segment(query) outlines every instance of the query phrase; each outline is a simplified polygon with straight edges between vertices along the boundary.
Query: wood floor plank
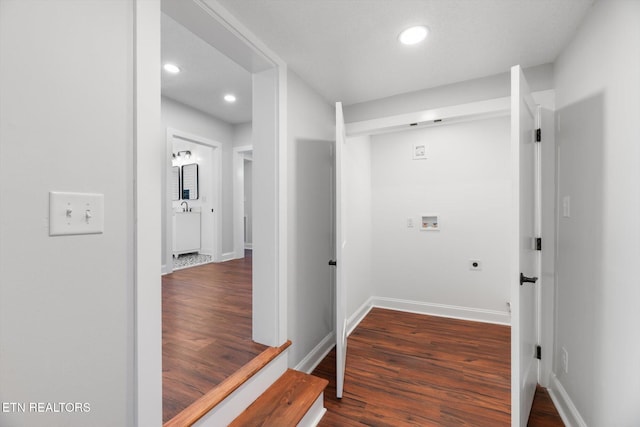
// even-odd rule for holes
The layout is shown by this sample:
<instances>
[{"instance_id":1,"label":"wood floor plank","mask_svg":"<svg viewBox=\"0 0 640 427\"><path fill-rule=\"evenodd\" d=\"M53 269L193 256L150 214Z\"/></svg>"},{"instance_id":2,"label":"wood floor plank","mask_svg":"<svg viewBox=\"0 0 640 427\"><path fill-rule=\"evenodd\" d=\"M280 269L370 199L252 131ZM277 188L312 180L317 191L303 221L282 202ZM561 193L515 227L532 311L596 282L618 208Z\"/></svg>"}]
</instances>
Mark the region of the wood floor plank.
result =
<instances>
[{"instance_id":1,"label":"wood floor plank","mask_svg":"<svg viewBox=\"0 0 640 427\"><path fill-rule=\"evenodd\" d=\"M309 409L318 398L325 388L329 381L294 370L288 369L282 376L239 416L228 427L275 427L296 426L303 418Z\"/></svg>"},{"instance_id":2,"label":"wood floor plank","mask_svg":"<svg viewBox=\"0 0 640 427\"><path fill-rule=\"evenodd\" d=\"M267 347L253 342L251 338L252 329L252 259L248 251L246 258L222 263L213 263L185 269L162 277L162 291L163 383L163 423L171 419L264 351Z\"/></svg>"},{"instance_id":3,"label":"wood floor plank","mask_svg":"<svg viewBox=\"0 0 640 427\"><path fill-rule=\"evenodd\" d=\"M387 426L510 426L510 327L373 308L349 338L343 399L335 399L335 348L318 366L312 374L330 380L325 393L325 405L328 410L319 426L360 426L364 425ZM559 424L530 424L531 426L548 427L563 426L558 417ZM532 414L536 413L535 405Z\"/></svg>"}]
</instances>

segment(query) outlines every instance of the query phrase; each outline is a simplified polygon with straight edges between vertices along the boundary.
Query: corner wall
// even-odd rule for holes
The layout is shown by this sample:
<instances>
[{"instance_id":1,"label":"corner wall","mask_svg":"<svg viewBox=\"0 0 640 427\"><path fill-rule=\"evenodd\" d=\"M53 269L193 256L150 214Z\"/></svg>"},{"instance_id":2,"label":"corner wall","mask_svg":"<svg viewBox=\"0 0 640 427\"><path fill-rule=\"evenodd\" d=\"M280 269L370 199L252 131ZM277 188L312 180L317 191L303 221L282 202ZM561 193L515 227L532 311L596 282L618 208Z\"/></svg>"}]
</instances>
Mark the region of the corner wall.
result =
<instances>
[{"instance_id":1,"label":"corner wall","mask_svg":"<svg viewBox=\"0 0 640 427\"><path fill-rule=\"evenodd\" d=\"M333 272L328 263L333 253L333 213L332 188L333 160L332 153L335 137L335 110L293 72L288 70L287 82L288 192L288 288L287 292L288 320L288 338L293 342L289 352L289 366L295 366L333 331Z\"/></svg>"},{"instance_id":2,"label":"corner wall","mask_svg":"<svg viewBox=\"0 0 640 427\"><path fill-rule=\"evenodd\" d=\"M27 403L27 412L0 413L2 426L134 426L134 255L133 82L134 3L100 0L88 2L0 1L0 401ZM49 190L104 193L104 234L50 237L48 233L49 194ZM91 412L29 412L31 402L88 403Z\"/></svg>"},{"instance_id":3,"label":"corner wall","mask_svg":"<svg viewBox=\"0 0 640 427\"><path fill-rule=\"evenodd\" d=\"M631 426L640 423L640 340L636 331L640 318L640 287L638 283L637 266L640 255L640 129L638 125L640 108L640 2L613 0L596 2L572 41L558 59L555 66L558 179L557 293L556 338L554 369L557 378L553 387L574 424L596 426ZM568 351L568 373L562 367L562 347ZM563 211L564 199L569 197L568 212Z\"/></svg>"}]
</instances>

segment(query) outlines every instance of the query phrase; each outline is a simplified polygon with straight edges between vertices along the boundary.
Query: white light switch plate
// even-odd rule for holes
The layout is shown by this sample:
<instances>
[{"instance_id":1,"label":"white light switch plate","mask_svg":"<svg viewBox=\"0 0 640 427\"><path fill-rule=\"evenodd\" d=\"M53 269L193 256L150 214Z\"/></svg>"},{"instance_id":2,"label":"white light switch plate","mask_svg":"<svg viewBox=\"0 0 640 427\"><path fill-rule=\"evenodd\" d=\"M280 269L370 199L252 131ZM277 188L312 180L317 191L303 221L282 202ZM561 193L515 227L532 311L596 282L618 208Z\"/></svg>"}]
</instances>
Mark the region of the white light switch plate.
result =
<instances>
[{"instance_id":1,"label":"white light switch plate","mask_svg":"<svg viewBox=\"0 0 640 427\"><path fill-rule=\"evenodd\" d=\"M64 235L93 234L98 234L103 233L104 225L104 194L60 192L49 192L49 236Z\"/></svg>"}]
</instances>

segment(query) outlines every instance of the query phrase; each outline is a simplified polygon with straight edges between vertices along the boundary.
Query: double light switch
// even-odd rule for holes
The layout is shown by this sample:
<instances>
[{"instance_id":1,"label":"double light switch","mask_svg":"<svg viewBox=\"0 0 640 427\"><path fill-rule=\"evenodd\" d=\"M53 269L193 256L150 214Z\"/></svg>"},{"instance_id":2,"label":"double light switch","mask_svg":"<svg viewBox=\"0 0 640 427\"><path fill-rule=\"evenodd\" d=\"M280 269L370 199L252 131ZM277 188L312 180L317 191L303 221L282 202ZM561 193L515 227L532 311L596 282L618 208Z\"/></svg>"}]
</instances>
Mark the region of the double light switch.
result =
<instances>
[{"instance_id":1,"label":"double light switch","mask_svg":"<svg viewBox=\"0 0 640 427\"><path fill-rule=\"evenodd\" d=\"M61 192L49 192L49 236L64 235L93 234L98 234L103 233L104 225L104 195L100 194Z\"/></svg>"}]
</instances>

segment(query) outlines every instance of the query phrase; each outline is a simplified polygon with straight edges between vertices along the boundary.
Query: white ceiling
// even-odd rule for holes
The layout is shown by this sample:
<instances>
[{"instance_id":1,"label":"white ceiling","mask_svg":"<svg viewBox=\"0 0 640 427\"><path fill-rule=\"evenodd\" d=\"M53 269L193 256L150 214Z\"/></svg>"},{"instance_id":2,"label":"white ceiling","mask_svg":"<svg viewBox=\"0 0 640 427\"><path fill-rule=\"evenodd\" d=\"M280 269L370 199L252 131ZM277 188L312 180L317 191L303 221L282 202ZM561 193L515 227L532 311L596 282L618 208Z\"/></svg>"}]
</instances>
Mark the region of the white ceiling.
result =
<instances>
[{"instance_id":1,"label":"white ceiling","mask_svg":"<svg viewBox=\"0 0 640 427\"><path fill-rule=\"evenodd\" d=\"M178 23L166 15L162 13L161 30L162 49L161 47L162 63L170 62L180 66L181 72L177 74L170 74L162 69L162 94L168 97L232 124L251 122L252 107L252 82L250 73ZM230 104L222 100L226 93L233 93L237 98L236 103Z\"/></svg>"},{"instance_id":2,"label":"white ceiling","mask_svg":"<svg viewBox=\"0 0 640 427\"><path fill-rule=\"evenodd\" d=\"M329 101L341 101L347 105L504 72L517 63L525 67L553 62L572 35L594 0L217 0L285 61L290 67ZM426 43L414 46L401 46L396 37L402 29L414 24L426 24L431 30Z\"/></svg>"}]
</instances>

